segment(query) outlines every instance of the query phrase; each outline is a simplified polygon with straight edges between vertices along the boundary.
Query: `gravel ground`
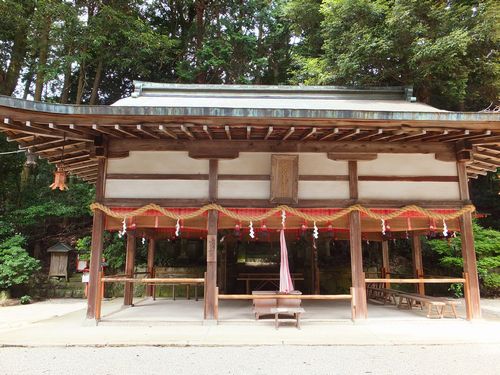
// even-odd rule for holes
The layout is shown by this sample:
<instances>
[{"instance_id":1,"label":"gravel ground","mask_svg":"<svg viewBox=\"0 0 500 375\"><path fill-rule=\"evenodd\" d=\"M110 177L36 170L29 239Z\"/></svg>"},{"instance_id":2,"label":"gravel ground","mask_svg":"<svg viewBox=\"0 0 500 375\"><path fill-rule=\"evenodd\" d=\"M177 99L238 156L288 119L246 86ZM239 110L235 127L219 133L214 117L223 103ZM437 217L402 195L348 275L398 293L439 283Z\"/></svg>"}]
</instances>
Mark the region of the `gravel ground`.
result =
<instances>
[{"instance_id":1,"label":"gravel ground","mask_svg":"<svg viewBox=\"0 0 500 375\"><path fill-rule=\"evenodd\" d=\"M81 374L118 375L137 374L145 375L152 374L194 374L198 375L209 374L273 374L301 375L324 374L438 374L479 374L484 375L500 373L500 347L496 345L479 344L477 345L451 345L429 346L416 345L393 346L292 346L248 347L105 347L97 348L77 347L0 348L0 374Z\"/></svg>"}]
</instances>

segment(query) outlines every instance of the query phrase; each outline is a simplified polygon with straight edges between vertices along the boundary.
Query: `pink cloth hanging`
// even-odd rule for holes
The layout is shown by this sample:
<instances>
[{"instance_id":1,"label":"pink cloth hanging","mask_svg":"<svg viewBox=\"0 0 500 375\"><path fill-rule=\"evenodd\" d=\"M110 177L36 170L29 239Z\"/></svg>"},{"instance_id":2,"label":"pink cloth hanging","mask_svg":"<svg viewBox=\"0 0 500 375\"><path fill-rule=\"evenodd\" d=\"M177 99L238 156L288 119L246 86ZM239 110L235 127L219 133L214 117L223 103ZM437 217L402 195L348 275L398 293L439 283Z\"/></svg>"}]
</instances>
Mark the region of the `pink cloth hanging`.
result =
<instances>
[{"instance_id":1,"label":"pink cloth hanging","mask_svg":"<svg viewBox=\"0 0 500 375\"><path fill-rule=\"evenodd\" d=\"M280 248L281 252L280 273L280 284L279 291L282 293L288 293L294 290L290 272L289 267L288 259L288 255L284 231L283 228L280 232Z\"/></svg>"}]
</instances>

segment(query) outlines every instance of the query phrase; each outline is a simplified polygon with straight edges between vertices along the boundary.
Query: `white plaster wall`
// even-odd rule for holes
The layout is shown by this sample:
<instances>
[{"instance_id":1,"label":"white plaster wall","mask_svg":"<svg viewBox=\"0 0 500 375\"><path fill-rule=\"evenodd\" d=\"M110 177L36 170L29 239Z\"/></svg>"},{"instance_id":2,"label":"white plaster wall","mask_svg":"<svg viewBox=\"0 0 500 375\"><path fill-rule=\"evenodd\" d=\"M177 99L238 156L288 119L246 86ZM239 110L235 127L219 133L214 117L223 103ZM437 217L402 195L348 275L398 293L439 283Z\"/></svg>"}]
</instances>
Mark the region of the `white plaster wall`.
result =
<instances>
[{"instance_id":1,"label":"white plaster wall","mask_svg":"<svg viewBox=\"0 0 500 375\"><path fill-rule=\"evenodd\" d=\"M299 156L299 175L348 175L348 162L344 161L335 161L328 159L327 154L325 153L301 153Z\"/></svg>"},{"instance_id":2,"label":"white plaster wall","mask_svg":"<svg viewBox=\"0 0 500 375\"><path fill-rule=\"evenodd\" d=\"M107 173L121 173L178 174L208 174L209 170L209 161L193 159L188 156L188 152L178 151L131 151L129 157L121 159L108 159Z\"/></svg>"},{"instance_id":3,"label":"white plaster wall","mask_svg":"<svg viewBox=\"0 0 500 375\"><path fill-rule=\"evenodd\" d=\"M460 199L458 182L399 182L359 181L358 190L359 188L359 198L363 199L416 200L451 200Z\"/></svg>"},{"instance_id":4,"label":"white plaster wall","mask_svg":"<svg viewBox=\"0 0 500 375\"><path fill-rule=\"evenodd\" d=\"M143 198L192 199L208 199L208 180L106 180L105 198Z\"/></svg>"},{"instance_id":5,"label":"white plaster wall","mask_svg":"<svg viewBox=\"0 0 500 375\"><path fill-rule=\"evenodd\" d=\"M348 163L341 161L333 161L327 158L326 153L263 153L242 152L237 159L219 161L219 174L265 174L270 175L271 171L271 154L299 155L299 174L306 175L346 175L348 172Z\"/></svg>"},{"instance_id":6,"label":"white plaster wall","mask_svg":"<svg viewBox=\"0 0 500 375\"><path fill-rule=\"evenodd\" d=\"M368 175L383 176L383 175L392 176L457 176L457 171L456 162L445 162L436 160L434 154L378 154L378 158L371 161L358 161L358 176Z\"/></svg>"},{"instance_id":7,"label":"white plaster wall","mask_svg":"<svg viewBox=\"0 0 500 375\"><path fill-rule=\"evenodd\" d=\"M218 199L270 199L270 181L253 181L231 180L218 180Z\"/></svg>"},{"instance_id":8,"label":"white plaster wall","mask_svg":"<svg viewBox=\"0 0 500 375\"><path fill-rule=\"evenodd\" d=\"M271 171L271 153L263 153L241 152L238 158L229 160L219 160L218 173L221 174L237 174L241 175L256 174L270 175Z\"/></svg>"},{"instance_id":9,"label":"white plaster wall","mask_svg":"<svg viewBox=\"0 0 500 375\"><path fill-rule=\"evenodd\" d=\"M298 188L298 195L299 199L349 199L349 185L348 181L299 181Z\"/></svg>"}]
</instances>

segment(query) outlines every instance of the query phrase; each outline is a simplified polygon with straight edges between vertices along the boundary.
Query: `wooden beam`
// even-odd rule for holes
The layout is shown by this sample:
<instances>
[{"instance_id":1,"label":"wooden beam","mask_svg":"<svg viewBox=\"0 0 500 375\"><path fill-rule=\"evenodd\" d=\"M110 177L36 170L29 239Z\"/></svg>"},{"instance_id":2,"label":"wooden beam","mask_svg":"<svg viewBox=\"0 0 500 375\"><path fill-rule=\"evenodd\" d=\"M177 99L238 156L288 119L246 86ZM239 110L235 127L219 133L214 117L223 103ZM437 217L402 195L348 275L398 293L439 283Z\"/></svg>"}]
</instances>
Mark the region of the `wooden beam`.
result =
<instances>
[{"instance_id":1,"label":"wooden beam","mask_svg":"<svg viewBox=\"0 0 500 375\"><path fill-rule=\"evenodd\" d=\"M213 202L217 201L218 193L218 160L216 159L210 159L209 162L209 200Z\"/></svg>"},{"instance_id":2,"label":"wooden beam","mask_svg":"<svg viewBox=\"0 0 500 375\"><path fill-rule=\"evenodd\" d=\"M27 134L23 133L24 134L18 134L14 136L9 136L6 138L7 142L17 142L32 138L37 136L31 134Z\"/></svg>"},{"instance_id":3,"label":"wooden beam","mask_svg":"<svg viewBox=\"0 0 500 375\"><path fill-rule=\"evenodd\" d=\"M207 260L205 294L205 309L206 307L205 315L205 319L210 320L216 320L217 318L216 308L217 304L217 295L216 291L217 283L217 234L218 212L214 210L210 210L208 213L207 222L207 227L208 231L206 244L207 248Z\"/></svg>"},{"instance_id":4,"label":"wooden beam","mask_svg":"<svg viewBox=\"0 0 500 375\"><path fill-rule=\"evenodd\" d=\"M399 181L420 182L458 182L458 177L454 176L378 176L367 175L363 176L359 176L358 179L360 181Z\"/></svg>"},{"instance_id":5,"label":"wooden beam","mask_svg":"<svg viewBox=\"0 0 500 375\"><path fill-rule=\"evenodd\" d=\"M420 200L416 202L413 200L368 200L340 199L302 199L293 207L302 208L345 208L357 203L369 208L400 208L408 205L417 204L422 207L432 209L461 209L464 205L472 203L468 200L464 201L460 200L452 200L448 201L440 200ZM164 207L199 207L211 203L206 199L188 199L166 198L105 198L105 204L109 206L124 207L140 207L151 203L155 203ZM267 208L277 206L266 199L222 199L218 198L217 203L225 207L250 208Z\"/></svg>"},{"instance_id":6,"label":"wooden beam","mask_svg":"<svg viewBox=\"0 0 500 375\"><path fill-rule=\"evenodd\" d=\"M85 145L86 142L82 141L71 141L57 140L59 141L43 145L41 146L34 146L30 149L31 151L36 153L41 152L47 152L57 150L61 150L63 146L66 147Z\"/></svg>"},{"instance_id":7,"label":"wooden beam","mask_svg":"<svg viewBox=\"0 0 500 375\"><path fill-rule=\"evenodd\" d=\"M154 266L155 252L156 242L154 238L150 237L148 240L147 264L147 271L150 278L154 278L155 277L154 272ZM149 297L153 297L154 290L154 286L150 284L148 284L146 288L146 295Z\"/></svg>"},{"instance_id":8,"label":"wooden beam","mask_svg":"<svg viewBox=\"0 0 500 375\"><path fill-rule=\"evenodd\" d=\"M355 307L353 317L355 320L367 318L367 308L366 291L363 268L362 251L361 222L360 212L356 211L349 214L349 238L351 261L352 285L354 292L354 305Z\"/></svg>"},{"instance_id":9,"label":"wooden beam","mask_svg":"<svg viewBox=\"0 0 500 375\"><path fill-rule=\"evenodd\" d=\"M135 264L136 246L136 235L135 231L127 231L126 251L125 274L128 277L133 277L134 275ZM126 282L124 289L124 305L129 306L133 305L133 282Z\"/></svg>"},{"instance_id":10,"label":"wooden beam","mask_svg":"<svg viewBox=\"0 0 500 375\"><path fill-rule=\"evenodd\" d=\"M357 200L359 198L358 194L358 170L357 161L348 161L349 181L349 186L350 198L353 199Z\"/></svg>"},{"instance_id":11,"label":"wooden beam","mask_svg":"<svg viewBox=\"0 0 500 375\"><path fill-rule=\"evenodd\" d=\"M433 142L395 142L391 143L379 142L337 142L315 141L302 142L298 141L275 141L269 140L265 141L255 140L250 141L244 140L234 140L230 143L225 140L197 140L193 142L185 140L169 140L165 139L159 140L137 139L109 139L109 154L111 158L115 154L123 157L123 152L134 151L194 151L202 149L213 152L212 150L238 152L312 152L321 153L325 152L352 153L438 153L455 155L455 149L453 145Z\"/></svg>"},{"instance_id":12,"label":"wooden beam","mask_svg":"<svg viewBox=\"0 0 500 375\"><path fill-rule=\"evenodd\" d=\"M100 284L99 276L101 269L105 221L106 215L101 210L96 210L94 213L92 231L91 254L90 258L89 279L87 299L87 319L96 319L96 307L100 305L98 299L101 298L99 291L99 282ZM105 178L106 163L104 159L98 161L98 175L96 187L96 202L102 202L104 198ZM99 312L97 312L97 316L100 316Z\"/></svg>"},{"instance_id":13,"label":"wooden beam","mask_svg":"<svg viewBox=\"0 0 500 375\"><path fill-rule=\"evenodd\" d=\"M363 161L375 160L379 156L375 153L351 153L343 152L345 153L333 152L328 152L327 155L328 159L339 161L355 161L359 160Z\"/></svg>"},{"instance_id":14,"label":"wooden beam","mask_svg":"<svg viewBox=\"0 0 500 375\"><path fill-rule=\"evenodd\" d=\"M476 255L474 245L474 239L471 213L467 211L460 219L461 239L462 253L464 265L464 272L466 275L467 283L466 288L468 293L466 293L466 309L468 313L467 319L480 319L481 317L479 280L478 277ZM457 162L457 169L459 180L459 190L461 199L470 199L467 176L467 165L463 162Z\"/></svg>"},{"instance_id":15,"label":"wooden beam","mask_svg":"<svg viewBox=\"0 0 500 375\"><path fill-rule=\"evenodd\" d=\"M422 249L420 237L419 233L412 232L412 255L414 271L416 278L423 278L424 276L423 262L422 253ZM417 292L421 295L425 295L425 287L423 282L417 285Z\"/></svg>"},{"instance_id":16,"label":"wooden beam","mask_svg":"<svg viewBox=\"0 0 500 375\"><path fill-rule=\"evenodd\" d=\"M389 244L388 240L384 240L381 242L382 252L382 263L383 273L385 278L390 278L391 269L390 266L389 248ZM390 288L390 282L385 283L385 288Z\"/></svg>"}]
</instances>

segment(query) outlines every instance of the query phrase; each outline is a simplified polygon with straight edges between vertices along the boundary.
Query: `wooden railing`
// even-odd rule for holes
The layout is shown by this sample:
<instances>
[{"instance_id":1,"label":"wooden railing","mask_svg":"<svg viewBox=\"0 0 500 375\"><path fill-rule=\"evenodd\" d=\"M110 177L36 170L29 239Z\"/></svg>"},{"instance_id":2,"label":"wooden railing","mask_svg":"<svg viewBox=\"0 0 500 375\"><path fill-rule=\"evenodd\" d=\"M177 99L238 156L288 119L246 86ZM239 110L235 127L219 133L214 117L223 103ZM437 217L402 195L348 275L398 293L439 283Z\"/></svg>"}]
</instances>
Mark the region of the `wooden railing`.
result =
<instances>
[{"instance_id":1,"label":"wooden railing","mask_svg":"<svg viewBox=\"0 0 500 375\"><path fill-rule=\"evenodd\" d=\"M201 284L206 285L206 278L153 278L149 277L141 278L136 278L123 275L103 276L101 271L99 275L100 281L98 284L98 293L99 297L95 307L95 317L98 322L101 318L101 308L102 300L104 296L104 287L105 283L123 282L132 283L155 284ZM147 272L138 272L137 274L142 274Z\"/></svg>"}]
</instances>

